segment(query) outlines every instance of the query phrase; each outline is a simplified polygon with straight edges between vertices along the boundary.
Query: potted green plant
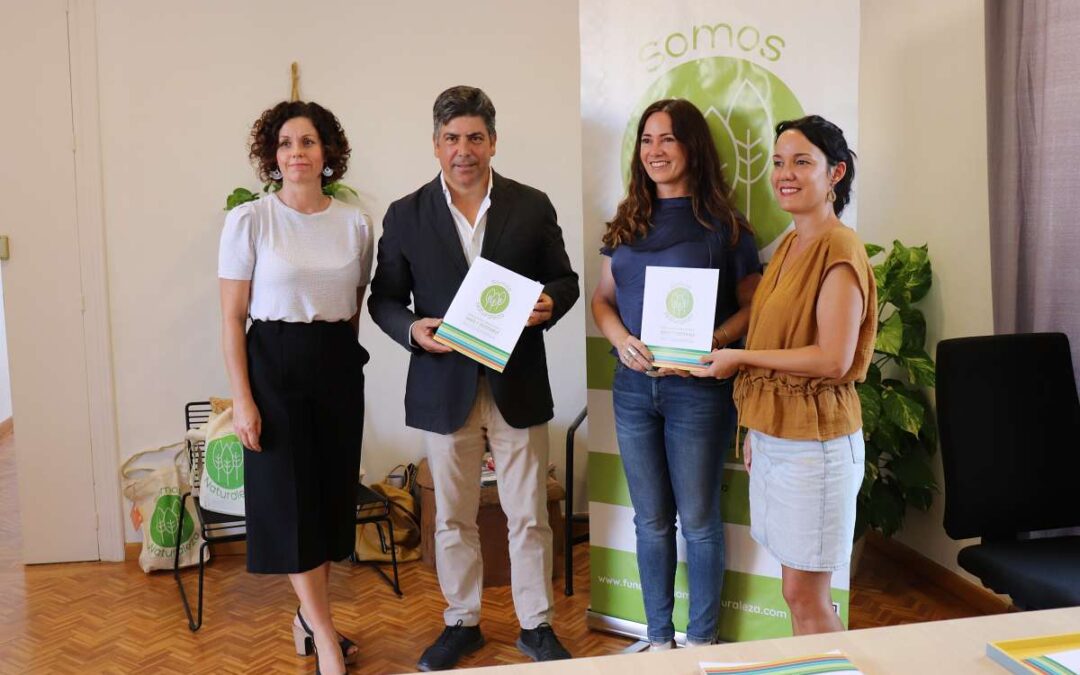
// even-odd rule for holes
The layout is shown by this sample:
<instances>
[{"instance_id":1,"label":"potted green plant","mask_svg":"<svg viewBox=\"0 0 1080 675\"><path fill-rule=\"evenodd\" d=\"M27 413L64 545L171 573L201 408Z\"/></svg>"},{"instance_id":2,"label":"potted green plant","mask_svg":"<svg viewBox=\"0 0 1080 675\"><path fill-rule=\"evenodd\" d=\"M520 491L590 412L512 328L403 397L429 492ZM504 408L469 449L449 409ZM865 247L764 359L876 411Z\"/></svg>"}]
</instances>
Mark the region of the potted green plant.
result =
<instances>
[{"instance_id":1,"label":"potted green plant","mask_svg":"<svg viewBox=\"0 0 1080 675\"><path fill-rule=\"evenodd\" d=\"M892 249L881 263L873 265L878 295L878 330L873 359L865 382L856 385L862 408L863 430L866 440L865 478L858 496L855 536L858 541L869 528L889 537L901 528L908 506L927 511L938 488L932 469L931 458L936 451L937 429L924 388L935 387L935 364L925 349L926 323L924 316L914 305L924 298L931 286L932 277L927 245L910 248L895 240ZM884 252L884 247L867 244L868 257L873 258Z\"/></svg>"},{"instance_id":2,"label":"potted green plant","mask_svg":"<svg viewBox=\"0 0 1080 675\"><path fill-rule=\"evenodd\" d=\"M252 191L240 186L227 196L225 210L228 211L241 204L258 199L261 195L275 191L279 187L274 183L266 183L263 187L261 193ZM343 200L346 194L351 194L354 198L359 198L357 191L351 187L339 181L334 181L323 186L322 190L323 194Z\"/></svg>"}]
</instances>

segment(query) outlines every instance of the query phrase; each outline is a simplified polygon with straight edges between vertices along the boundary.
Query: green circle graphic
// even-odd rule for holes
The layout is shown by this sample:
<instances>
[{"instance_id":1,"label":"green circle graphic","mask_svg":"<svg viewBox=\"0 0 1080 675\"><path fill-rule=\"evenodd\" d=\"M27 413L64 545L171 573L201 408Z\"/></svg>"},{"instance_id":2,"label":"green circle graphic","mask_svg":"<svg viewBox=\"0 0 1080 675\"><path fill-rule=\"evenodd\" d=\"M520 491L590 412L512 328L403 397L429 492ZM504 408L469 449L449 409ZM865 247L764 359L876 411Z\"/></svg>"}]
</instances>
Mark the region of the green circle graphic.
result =
<instances>
[{"instance_id":1,"label":"green circle graphic","mask_svg":"<svg viewBox=\"0 0 1080 675\"><path fill-rule=\"evenodd\" d=\"M634 150L638 120L646 107L657 99L684 98L695 104L705 116L723 164L725 177L732 188L732 204L748 218L754 230L758 246L763 249L785 231L791 222L791 215L778 208L769 181L776 123L804 116L803 108L789 87L769 70L744 59L720 56L700 59L679 65L663 75L648 88L632 114L623 138L622 153L623 176L628 176L630 160Z\"/></svg>"},{"instance_id":2,"label":"green circle graphic","mask_svg":"<svg viewBox=\"0 0 1080 675\"><path fill-rule=\"evenodd\" d=\"M180 496L175 494L163 494L157 499L150 523L150 537L155 544L163 548L171 548L177 546L177 526L180 519ZM194 533L194 523L190 517L184 517L183 523L180 541L187 543Z\"/></svg>"},{"instance_id":3,"label":"green circle graphic","mask_svg":"<svg viewBox=\"0 0 1080 675\"><path fill-rule=\"evenodd\" d=\"M243 487L244 483L243 448L235 434L230 434L210 441L206 451L205 460L207 471L211 479L224 489L233 490Z\"/></svg>"},{"instance_id":4,"label":"green circle graphic","mask_svg":"<svg viewBox=\"0 0 1080 675\"><path fill-rule=\"evenodd\" d=\"M485 312L495 315L500 314L506 310L510 301L510 295L507 288L499 284L492 284L485 288L481 293L480 302L481 307Z\"/></svg>"},{"instance_id":5,"label":"green circle graphic","mask_svg":"<svg viewBox=\"0 0 1080 675\"><path fill-rule=\"evenodd\" d=\"M668 292L666 299L666 304L667 312L672 316L678 319L684 319L689 316L693 309L694 303L694 299L692 294L688 289L681 287L677 287Z\"/></svg>"}]
</instances>

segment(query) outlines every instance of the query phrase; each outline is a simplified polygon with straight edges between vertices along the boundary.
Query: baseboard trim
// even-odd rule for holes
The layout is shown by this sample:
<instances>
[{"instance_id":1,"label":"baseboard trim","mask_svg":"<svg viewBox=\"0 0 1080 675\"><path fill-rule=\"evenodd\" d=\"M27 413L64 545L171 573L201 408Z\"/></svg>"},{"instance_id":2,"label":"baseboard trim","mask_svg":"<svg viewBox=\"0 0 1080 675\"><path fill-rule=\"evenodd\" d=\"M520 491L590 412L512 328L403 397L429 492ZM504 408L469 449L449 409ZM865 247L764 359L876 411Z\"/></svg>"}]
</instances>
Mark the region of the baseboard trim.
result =
<instances>
[{"instance_id":1,"label":"baseboard trim","mask_svg":"<svg viewBox=\"0 0 1080 675\"><path fill-rule=\"evenodd\" d=\"M241 541L237 542L228 542L216 544L211 544L210 549L211 553L211 557L224 556L246 555L246 542ZM135 561L139 558L142 548L142 542L127 542L124 548L124 561Z\"/></svg>"},{"instance_id":2,"label":"baseboard trim","mask_svg":"<svg viewBox=\"0 0 1080 675\"><path fill-rule=\"evenodd\" d=\"M1011 605L983 587L976 585L949 569L933 561L911 548L893 539L883 537L879 533L871 531L866 534L867 544L933 584L957 597L986 614L999 614L1011 611Z\"/></svg>"},{"instance_id":3,"label":"baseboard trim","mask_svg":"<svg viewBox=\"0 0 1080 675\"><path fill-rule=\"evenodd\" d=\"M13 417L8 417L0 422L0 439L5 438L13 433Z\"/></svg>"}]
</instances>

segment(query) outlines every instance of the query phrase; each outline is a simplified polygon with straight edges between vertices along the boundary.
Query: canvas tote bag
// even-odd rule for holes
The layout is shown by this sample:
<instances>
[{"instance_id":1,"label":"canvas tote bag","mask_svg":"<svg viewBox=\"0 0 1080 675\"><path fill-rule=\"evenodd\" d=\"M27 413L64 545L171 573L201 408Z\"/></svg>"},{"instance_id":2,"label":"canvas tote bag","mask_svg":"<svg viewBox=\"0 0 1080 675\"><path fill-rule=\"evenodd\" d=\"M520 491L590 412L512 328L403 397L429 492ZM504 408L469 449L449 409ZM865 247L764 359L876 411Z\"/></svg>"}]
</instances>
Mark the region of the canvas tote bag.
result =
<instances>
[{"instance_id":1,"label":"canvas tote bag","mask_svg":"<svg viewBox=\"0 0 1080 675\"><path fill-rule=\"evenodd\" d=\"M394 542L396 557L398 563L420 559L420 524L416 512L415 498L412 493L416 470L413 465L395 467L384 480L370 485L371 490L387 498L390 503L390 515L394 528ZM388 528L383 527L381 538L376 523L366 523L357 526L355 552L356 560L363 562L391 562L391 555Z\"/></svg>"},{"instance_id":2,"label":"canvas tote bag","mask_svg":"<svg viewBox=\"0 0 1080 675\"><path fill-rule=\"evenodd\" d=\"M181 495L190 490L186 464L180 458L187 450L184 442L136 453L124 463L121 469L124 495L133 503L131 514L133 525L142 532L143 545L138 564L144 572L173 568L177 544L180 548L179 565L183 567L196 564L203 539L197 528L193 500L186 500L185 512L182 520L180 509ZM137 459L150 454L174 451L169 465L158 468L138 468L133 465ZM205 553L208 560L209 549Z\"/></svg>"},{"instance_id":3,"label":"canvas tote bag","mask_svg":"<svg viewBox=\"0 0 1080 675\"><path fill-rule=\"evenodd\" d=\"M201 507L206 510L228 515L243 517L245 513L244 492L244 448L233 430L233 410L231 406L217 414L212 414L206 426L206 443L203 463L201 469L199 494Z\"/></svg>"}]
</instances>

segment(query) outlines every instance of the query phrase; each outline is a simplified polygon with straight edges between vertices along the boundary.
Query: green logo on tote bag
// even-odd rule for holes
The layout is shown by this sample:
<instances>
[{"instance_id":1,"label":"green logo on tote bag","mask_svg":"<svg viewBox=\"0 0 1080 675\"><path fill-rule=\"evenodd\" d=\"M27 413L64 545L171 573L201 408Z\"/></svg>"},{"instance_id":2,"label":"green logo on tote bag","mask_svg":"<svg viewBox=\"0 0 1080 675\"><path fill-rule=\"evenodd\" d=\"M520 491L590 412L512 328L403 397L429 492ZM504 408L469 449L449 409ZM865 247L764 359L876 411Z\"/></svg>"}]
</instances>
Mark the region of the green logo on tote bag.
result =
<instances>
[{"instance_id":1,"label":"green logo on tote bag","mask_svg":"<svg viewBox=\"0 0 1080 675\"><path fill-rule=\"evenodd\" d=\"M171 548L177 545L177 532L180 519L180 496L175 494L163 494L157 498L150 524L150 535L153 543L162 548ZM184 518L180 541L187 542L194 533L194 524L192 518Z\"/></svg>"},{"instance_id":2,"label":"green logo on tote bag","mask_svg":"<svg viewBox=\"0 0 1080 675\"><path fill-rule=\"evenodd\" d=\"M637 125L642 111L653 101L666 98L684 98L695 104L705 116L721 159L725 177L733 191L729 195L734 206L744 214L752 224L758 245L763 248L775 240L791 223L791 216L780 209L773 196L769 179L776 123L804 116L803 108L788 86L769 70L744 59L729 57L709 57L681 64L663 75L647 89L630 119L623 140L622 164L624 176L628 175L629 163L635 146Z\"/></svg>"},{"instance_id":3,"label":"green logo on tote bag","mask_svg":"<svg viewBox=\"0 0 1080 675\"><path fill-rule=\"evenodd\" d=\"M223 488L230 490L241 488L244 484L243 449L241 444L235 434L230 434L213 440L208 445L205 458L207 472L212 480Z\"/></svg>"},{"instance_id":4,"label":"green logo on tote bag","mask_svg":"<svg viewBox=\"0 0 1080 675\"><path fill-rule=\"evenodd\" d=\"M510 301L510 295L508 289L501 285L497 284L492 284L484 289L481 294L480 301L480 305L483 311L489 314L496 315L500 314L506 310Z\"/></svg>"},{"instance_id":5,"label":"green logo on tote bag","mask_svg":"<svg viewBox=\"0 0 1080 675\"><path fill-rule=\"evenodd\" d=\"M668 314L677 319L684 319L689 316L693 309L694 303L693 295L688 289L681 287L675 287L668 292L666 299L666 307Z\"/></svg>"}]
</instances>

